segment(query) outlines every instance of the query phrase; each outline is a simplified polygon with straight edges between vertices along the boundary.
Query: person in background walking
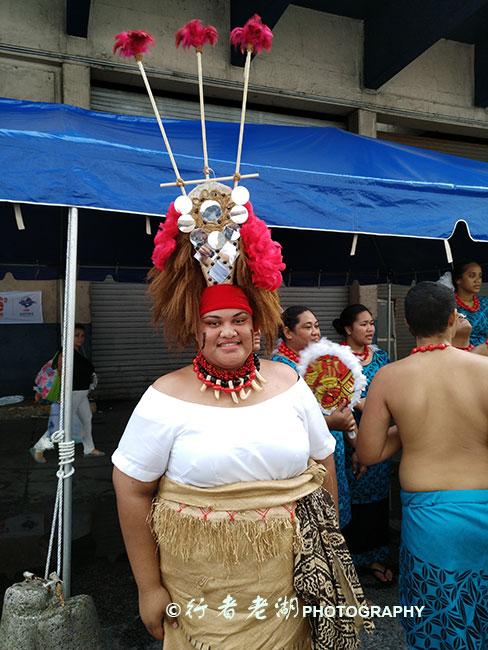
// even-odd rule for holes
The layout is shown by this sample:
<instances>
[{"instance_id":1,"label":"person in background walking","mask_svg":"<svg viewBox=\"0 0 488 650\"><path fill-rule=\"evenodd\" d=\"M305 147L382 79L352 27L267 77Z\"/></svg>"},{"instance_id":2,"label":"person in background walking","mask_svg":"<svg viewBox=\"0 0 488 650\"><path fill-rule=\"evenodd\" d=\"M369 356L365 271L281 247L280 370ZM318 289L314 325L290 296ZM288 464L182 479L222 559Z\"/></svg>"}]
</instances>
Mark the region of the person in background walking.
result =
<instances>
[{"instance_id":1,"label":"person in background walking","mask_svg":"<svg viewBox=\"0 0 488 650\"><path fill-rule=\"evenodd\" d=\"M84 325L76 324L74 338L73 388L72 397L73 427L75 435L74 439L83 443L85 457L100 457L106 454L95 448L92 435L92 414L88 398L88 394L95 374L93 365L80 351L84 343L86 334ZM47 430L34 446L29 451L36 462L45 463L44 451L54 447L50 436L59 429L59 401L52 404ZM52 365L61 375L62 365L62 349L54 356ZM79 429L79 435L77 440L77 429Z\"/></svg>"}]
</instances>

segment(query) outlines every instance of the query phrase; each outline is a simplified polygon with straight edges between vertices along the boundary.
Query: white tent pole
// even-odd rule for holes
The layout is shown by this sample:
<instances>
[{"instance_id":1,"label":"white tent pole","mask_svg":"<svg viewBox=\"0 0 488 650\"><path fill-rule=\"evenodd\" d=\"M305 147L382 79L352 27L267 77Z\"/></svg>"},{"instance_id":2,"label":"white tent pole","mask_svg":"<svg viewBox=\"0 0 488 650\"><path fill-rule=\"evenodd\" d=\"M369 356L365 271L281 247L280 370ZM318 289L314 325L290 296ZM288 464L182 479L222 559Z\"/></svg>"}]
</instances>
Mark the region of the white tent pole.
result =
<instances>
[{"instance_id":1,"label":"white tent pole","mask_svg":"<svg viewBox=\"0 0 488 650\"><path fill-rule=\"evenodd\" d=\"M391 357L391 339L392 317L391 301L392 299L392 285L390 280L388 280L387 305L387 347L388 357Z\"/></svg>"},{"instance_id":2,"label":"white tent pole","mask_svg":"<svg viewBox=\"0 0 488 650\"><path fill-rule=\"evenodd\" d=\"M72 440L72 396L74 353L74 336L76 297L77 254L78 222L78 209L71 207L68 213L68 223L64 301L64 310L62 344L63 351L62 362L62 375L60 409L60 428L64 433L64 442ZM62 571L63 589L65 598L70 597L71 583L71 555L72 533L72 476L64 479L63 510L63 534ZM68 464L61 468L67 473L71 468Z\"/></svg>"},{"instance_id":3,"label":"white tent pole","mask_svg":"<svg viewBox=\"0 0 488 650\"><path fill-rule=\"evenodd\" d=\"M65 283L64 279L60 279L58 289L58 312L60 325L61 337L62 337L63 330L64 324L63 326L64 320L64 293Z\"/></svg>"}]
</instances>

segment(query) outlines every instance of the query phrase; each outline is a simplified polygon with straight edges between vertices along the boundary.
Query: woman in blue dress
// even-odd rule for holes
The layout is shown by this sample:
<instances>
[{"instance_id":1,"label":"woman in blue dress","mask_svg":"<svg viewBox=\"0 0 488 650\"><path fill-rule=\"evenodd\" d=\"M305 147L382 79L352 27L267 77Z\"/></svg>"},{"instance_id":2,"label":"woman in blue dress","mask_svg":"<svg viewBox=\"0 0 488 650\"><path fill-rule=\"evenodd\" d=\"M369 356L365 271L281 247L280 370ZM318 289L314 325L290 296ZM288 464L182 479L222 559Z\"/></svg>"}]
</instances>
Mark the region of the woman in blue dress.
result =
<instances>
[{"instance_id":1,"label":"woman in blue dress","mask_svg":"<svg viewBox=\"0 0 488 650\"><path fill-rule=\"evenodd\" d=\"M362 472L355 459L353 446L346 445L346 471L351 501L351 520L343 532L356 567L367 567L377 580L382 583L390 583L393 579L393 573L384 564L389 555L389 496L391 469L391 461L387 461L368 467L366 472ZM361 304L353 304L344 309L339 318L333 321L333 326L344 339L343 344L348 345L361 363L363 373L367 379L367 385L361 396L366 399L369 386L376 372L389 361L387 353L372 344L375 331L374 319L368 308Z\"/></svg>"},{"instance_id":2,"label":"woman in blue dress","mask_svg":"<svg viewBox=\"0 0 488 650\"><path fill-rule=\"evenodd\" d=\"M471 324L472 328L470 339L470 343L475 346L481 345L487 340L488 334L488 297L479 297L478 295L481 288L482 280L482 270L479 264L475 262L469 262L455 265L452 275L458 312L464 314Z\"/></svg>"},{"instance_id":3,"label":"woman in blue dress","mask_svg":"<svg viewBox=\"0 0 488 650\"><path fill-rule=\"evenodd\" d=\"M280 331L281 340L277 348L273 353L272 360L285 363L297 370L301 351L314 342L320 340L321 334L318 320L310 309L305 306L296 305L287 308L282 315L283 326ZM345 405L329 416L324 416L327 424L336 441L336 446L334 454L338 487L340 528L345 527L351 518L351 512L349 488L345 467L345 458L344 431L350 431L354 426L354 419L349 408Z\"/></svg>"}]
</instances>

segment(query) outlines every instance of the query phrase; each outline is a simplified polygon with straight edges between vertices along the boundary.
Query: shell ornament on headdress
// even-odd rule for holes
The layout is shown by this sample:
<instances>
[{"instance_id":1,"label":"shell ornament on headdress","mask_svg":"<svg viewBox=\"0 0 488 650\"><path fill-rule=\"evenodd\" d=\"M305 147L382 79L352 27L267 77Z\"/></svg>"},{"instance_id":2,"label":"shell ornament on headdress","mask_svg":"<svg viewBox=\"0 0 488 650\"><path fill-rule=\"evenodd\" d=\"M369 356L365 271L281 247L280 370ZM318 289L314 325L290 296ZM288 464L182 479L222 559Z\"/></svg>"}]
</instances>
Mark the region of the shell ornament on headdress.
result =
<instances>
[{"instance_id":1,"label":"shell ornament on headdress","mask_svg":"<svg viewBox=\"0 0 488 650\"><path fill-rule=\"evenodd\" d=\"M240 169L250 68L252 55L271 48L272 33L256 14L241 28L234 29L231 35L231 43L246 53L242 106L235 169L233 176L211 178L208 156L203 94L202 58L205 46L215 44L219 35L213 26L205 26L198 20L192 20L176 32L176 47L194 48L197 62L203 156L203 178L190 180L182 178L148 81L143 64L143 55L154 42L149 33L138 31L124 32L116 36L114 51L118 50L122 56L134 56L145 84L176 178L172 183L160 183L162 187L177 186L181 193L169 207L166 217L155 238L150 290L155 302L154 319L163 323L166 331L181 343L186 344L192 339L198 314L198 301L205 287L223 284L237 284L246 294L252 307L254 320L265 336L270 349L280 321L280 307L276 292L282 281L283 264L280 245L272 240L269 229L254 213L248 189L239 183L242 179L259 177L258 173L240 174ZM222 181L233 181L231 188ZM191 191L187 191L188 186L195 186Z\"/></svg>"}]
</instances>

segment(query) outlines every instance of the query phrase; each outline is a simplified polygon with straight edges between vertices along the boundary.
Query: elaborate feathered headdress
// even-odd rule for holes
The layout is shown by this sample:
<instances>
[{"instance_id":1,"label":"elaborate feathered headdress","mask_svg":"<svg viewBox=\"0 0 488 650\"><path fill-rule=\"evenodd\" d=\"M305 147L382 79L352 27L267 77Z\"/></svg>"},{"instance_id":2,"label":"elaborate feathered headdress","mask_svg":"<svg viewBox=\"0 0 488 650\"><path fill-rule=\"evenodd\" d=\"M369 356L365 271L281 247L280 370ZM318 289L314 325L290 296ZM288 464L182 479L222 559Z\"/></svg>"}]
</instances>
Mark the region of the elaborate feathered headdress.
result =
<instances>
[{"instance_id":1,"label":"elaborate feathered headdress","mask_svg":"<svg viewBox=\"0 0 488 650\"><path fill-rule=\"evenodd\" d=\"M241 179L258 177L256 173L241 175L240 169L250 68L252 54L271 49L272 33L256 14L241 28L234 29L231 34L231 43L247 53L244 71L244 86L235 171L233 176L211 179L208 159L203 94L202 54L205 44L214 45L219 37L213 26L205 26L198 20L192 20L176 32L176 45L196 50L203 151L203 179L186 180L181 177L144 69L143 55L154 42L149 34L139 31L125 32L116 36L114 51L119 50L121 55L135 57L146 87L176 178L174 183L162 183L161 186L178 186L182 192L169 207L166 217L155 238L155 246L152 258L154 266L150 273L150 292L154 300L154 315L156 322L161 322L169 336L183 344L189 343L194 336L199 316L199 301L205 287L220 284L236 284L245 292L252 308L254 321L265 337L267 346L271 349L280 321L280 309L277 291L282 281L281 273L285 267L282 261L281 246L272 240L266 224L255 215L248 190L239 183ZM232 189L221 181L233 181ZM190 185L196 186L188 194L186 188Z\"/></svg>"}]
</instances>

